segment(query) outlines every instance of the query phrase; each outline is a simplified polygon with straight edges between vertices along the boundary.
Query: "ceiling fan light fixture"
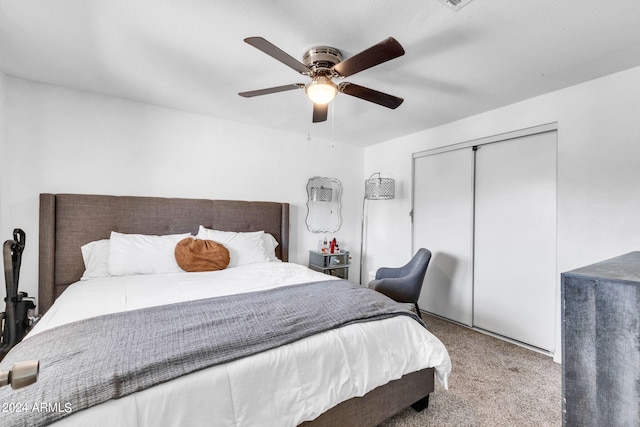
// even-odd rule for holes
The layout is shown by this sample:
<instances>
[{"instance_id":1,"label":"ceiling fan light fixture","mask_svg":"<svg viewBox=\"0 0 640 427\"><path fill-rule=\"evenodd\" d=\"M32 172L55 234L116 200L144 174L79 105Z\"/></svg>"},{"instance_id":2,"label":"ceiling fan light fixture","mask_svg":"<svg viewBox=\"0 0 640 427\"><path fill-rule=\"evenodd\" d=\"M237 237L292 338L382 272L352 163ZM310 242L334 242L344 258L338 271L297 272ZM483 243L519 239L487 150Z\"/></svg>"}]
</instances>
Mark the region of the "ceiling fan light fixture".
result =
<instances>
[{"instance_id":1,"label":"ceiling fan light fixture","mask_svg":"<svg viewBox=\"0 0 640 427\"><path fill-rule=\"evenodd\" d=\"M336 95L338 90L336 85L331 80L331 79L325 76L317 76L305 86L305 91L307 95L313 103L324 105L332 101Z\"/></svg>"}]
</instances>

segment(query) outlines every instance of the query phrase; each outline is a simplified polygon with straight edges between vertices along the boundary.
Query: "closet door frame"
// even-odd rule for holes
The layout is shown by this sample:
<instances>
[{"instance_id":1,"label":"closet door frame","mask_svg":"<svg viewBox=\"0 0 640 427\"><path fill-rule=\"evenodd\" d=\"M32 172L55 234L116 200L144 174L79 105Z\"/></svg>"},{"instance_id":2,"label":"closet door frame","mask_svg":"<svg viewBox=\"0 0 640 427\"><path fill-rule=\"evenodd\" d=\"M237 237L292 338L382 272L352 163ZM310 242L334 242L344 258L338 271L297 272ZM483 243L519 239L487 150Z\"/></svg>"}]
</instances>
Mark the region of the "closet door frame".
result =
<instances>
[{"instance_id":1,"label":"closet door frame","mask_svg":"<svg viewBox=\"0 0 640 427\"><path fill-rule=\"evenodd\" d=\"M416 170L416 159L427 156L448 152L450 151L476 147L497 142L501 142L528 136L549 132L558 132L558 122L552 122L536 126L477 139L428 150L417 152L412 155L412 195L411 212L410 212L412 224L411 241L412 253L416 252L415 221L414 214L415 192L416 184L415 180ZM473 278L474 252L472 249L471 254L471 274L472 278L470 291L473 296ZM470 239L473 248L474 243L475 233L473 227L472 228ZM559 285L559 281L556 279L556 294L558 294ZM558 312L558 299L556 296L556 304L555 311ZM509 341L513 341L510 338L500 337ZM477 329L472 325L465 325L470 327ZM471 316L473 317L473 303ZM488 331L481 330L483 333ZM557 335L557 326L555 333ZM475 176L475 172L471 175ZM489 332L487 333L495 335Z\"/></svg>"},{"instance_id":2,"label":"closet door frame","mask_svg":"<svg viewBox=\"0 0 640 427\"><path fill-rule=\"evenodd\" d=\"M413 153L412 158L415 159L421 157L440 153L465 148L471 148L475 146L479 146L496 142L500 142L541 133L557 131L558 130L558 126L557 122L552 122L550 123L536 126L486 137L463 142L441 147Z\"/></svg>"}]
</instances>

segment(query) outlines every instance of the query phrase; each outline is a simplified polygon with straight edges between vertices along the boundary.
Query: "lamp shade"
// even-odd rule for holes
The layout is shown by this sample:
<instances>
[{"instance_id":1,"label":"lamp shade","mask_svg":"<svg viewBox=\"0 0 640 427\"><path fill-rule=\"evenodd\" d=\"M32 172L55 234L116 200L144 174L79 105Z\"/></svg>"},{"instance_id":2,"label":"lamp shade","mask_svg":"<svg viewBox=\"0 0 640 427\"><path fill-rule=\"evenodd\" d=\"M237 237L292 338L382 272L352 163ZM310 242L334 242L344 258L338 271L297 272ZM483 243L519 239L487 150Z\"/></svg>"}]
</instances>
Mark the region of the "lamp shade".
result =
<instances>
[{"instance_id":1,"label":"lamp shade","mask_svg":"<svg viewBox=\"0 0 640 427\"><path fill-rule=\"evenodd\" d=\"M395 196L395 180L390 178L383 178L379 177L375 178L373 176L365 181L365 199L372 200L384 200L393 199Z\"/></svg>"}]
</instances>

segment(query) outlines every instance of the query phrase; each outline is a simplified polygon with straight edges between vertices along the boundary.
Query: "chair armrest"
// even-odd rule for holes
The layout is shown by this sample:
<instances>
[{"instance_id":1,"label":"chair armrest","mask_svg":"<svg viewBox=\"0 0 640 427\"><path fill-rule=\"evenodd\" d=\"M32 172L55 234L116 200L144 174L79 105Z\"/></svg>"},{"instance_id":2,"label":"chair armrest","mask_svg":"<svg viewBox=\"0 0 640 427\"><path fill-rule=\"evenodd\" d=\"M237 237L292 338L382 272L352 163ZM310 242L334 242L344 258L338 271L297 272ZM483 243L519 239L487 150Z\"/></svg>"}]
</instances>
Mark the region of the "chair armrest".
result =
<instances>
[{"instance_id":1,"label":"chair armrest","mask_svg":"<svg viewBox=\"0 0 640 427\"><path fill-rule=\"evenodd\" d=\"M400 273L400 268L399 268L380 267L377 271L375 276L376 280L380 279L395 278L399 277Z\"/></svg>"},{"instance_id":2,"label":"chair armrest","mask_svg":"<svg viewBox=\"0 0 640 427\"><path fill-rule=\"evenodd\" d=\"M377 279L370 282L368 287L381 293L398 302L413 302L410 295L404 291L407 290L403 283L405 279L399 278L384 278L382 279Z\"/></svg>"}]
</instances>

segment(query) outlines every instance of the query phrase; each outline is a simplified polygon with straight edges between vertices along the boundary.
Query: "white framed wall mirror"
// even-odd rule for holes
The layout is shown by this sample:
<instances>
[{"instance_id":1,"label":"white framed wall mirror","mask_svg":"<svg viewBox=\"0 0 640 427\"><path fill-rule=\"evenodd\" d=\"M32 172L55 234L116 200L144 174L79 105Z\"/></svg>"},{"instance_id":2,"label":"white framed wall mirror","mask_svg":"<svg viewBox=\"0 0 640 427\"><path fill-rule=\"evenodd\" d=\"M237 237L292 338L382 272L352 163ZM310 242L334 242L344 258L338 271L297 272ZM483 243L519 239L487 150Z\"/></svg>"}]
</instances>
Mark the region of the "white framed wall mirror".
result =
<instances>
[{"instance_id":1,"label":"white framed wall mirror","mask_svg":"<svg viewBox=\"0 0 640 427\"><path fill-rule=\"evenodd\" d=\"M319 233L327 232L331 233L339 230L341 222L341 217L340 213L342 188L339 180L335 178L317 177L313 177L309 179L306 187L308 199L307 204L308 214L307 212L306 224L309 231Z\"/></svg>"}]
</instances>

